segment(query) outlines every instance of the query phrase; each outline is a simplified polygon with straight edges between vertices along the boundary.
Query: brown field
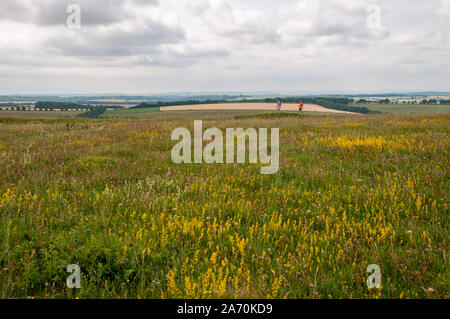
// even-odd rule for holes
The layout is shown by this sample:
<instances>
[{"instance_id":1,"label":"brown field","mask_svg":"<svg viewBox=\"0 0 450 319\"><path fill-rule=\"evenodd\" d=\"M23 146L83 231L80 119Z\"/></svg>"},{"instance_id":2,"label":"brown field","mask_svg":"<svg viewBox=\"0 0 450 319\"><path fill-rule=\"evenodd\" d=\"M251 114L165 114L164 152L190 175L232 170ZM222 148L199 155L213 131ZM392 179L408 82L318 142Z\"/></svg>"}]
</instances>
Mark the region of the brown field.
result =
<instances>
[{"instance_id":1,"label":"brown field","mask_svg":"<svg viewBox=\"0 0 450 319\"><path fill-rule=\"evenodd\" d=\"M251 110L272 111L276 110L275 104L269 103L225 103L223 104L215 104L193 105L173 106L160 108L161 111L184 111L193 110L197 111L210 110ZM304 109L305 112L335 113L347 114L351 114L351 112L347 112L329 109L323 107L318 105L310 104L305 104ZM298 104L283 104L281 111L298 111Z\"/></svg>"}]
</instances>

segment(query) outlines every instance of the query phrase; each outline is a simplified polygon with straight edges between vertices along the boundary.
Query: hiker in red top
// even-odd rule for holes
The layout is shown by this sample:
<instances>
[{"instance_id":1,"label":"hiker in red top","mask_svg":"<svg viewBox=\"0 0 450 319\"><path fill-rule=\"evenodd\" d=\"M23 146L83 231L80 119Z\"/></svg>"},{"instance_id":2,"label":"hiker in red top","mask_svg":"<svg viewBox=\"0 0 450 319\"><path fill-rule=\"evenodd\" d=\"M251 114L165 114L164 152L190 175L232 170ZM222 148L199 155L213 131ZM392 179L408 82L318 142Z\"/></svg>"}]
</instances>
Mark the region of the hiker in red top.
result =
<instances>
[{"instance_id":1,"label":"hiker in red top","mask_svg":"<svg viewBox=\"0 0 450 319\"><path fill-rule=\"evenodd\" d=\"M304 105L302 101L303 100L299 100L299 112L303 114L303 111Z\"/></svg>"}]
</instances>

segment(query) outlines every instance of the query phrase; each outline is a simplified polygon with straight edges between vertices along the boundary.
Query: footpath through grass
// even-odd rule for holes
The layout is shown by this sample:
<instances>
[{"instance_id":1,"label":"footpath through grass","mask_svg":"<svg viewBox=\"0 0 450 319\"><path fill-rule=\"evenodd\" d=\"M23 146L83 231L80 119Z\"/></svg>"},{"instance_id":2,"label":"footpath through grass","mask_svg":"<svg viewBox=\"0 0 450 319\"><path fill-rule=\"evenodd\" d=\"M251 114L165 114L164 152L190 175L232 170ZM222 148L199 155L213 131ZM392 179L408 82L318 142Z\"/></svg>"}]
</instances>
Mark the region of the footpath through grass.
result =
<instances>
[{"instance_id":1,"label":"footpath through grass","mask_svg":"<svg viewBox=\"0 0 450 319\"><path fill-rule=\"evenodd\" d=\"M193 119L137 120L90 120L4 121L0 123L0 298L274 298L449 298L448 243L449 225L449 138L450 114L435 115L409 115L334 116L330 115L229 117L209 118L204 121L203 127L280 128L280 173L272 176L262 176L258 165L174 165L170 158L172 130L178 127L193 127ZM81 289L71 291L66 287L67 267L77 263L82 269ZM382 289L368 290L366 268L372 264L380 265L382 273Z\"/></svg>"}]
</instances>

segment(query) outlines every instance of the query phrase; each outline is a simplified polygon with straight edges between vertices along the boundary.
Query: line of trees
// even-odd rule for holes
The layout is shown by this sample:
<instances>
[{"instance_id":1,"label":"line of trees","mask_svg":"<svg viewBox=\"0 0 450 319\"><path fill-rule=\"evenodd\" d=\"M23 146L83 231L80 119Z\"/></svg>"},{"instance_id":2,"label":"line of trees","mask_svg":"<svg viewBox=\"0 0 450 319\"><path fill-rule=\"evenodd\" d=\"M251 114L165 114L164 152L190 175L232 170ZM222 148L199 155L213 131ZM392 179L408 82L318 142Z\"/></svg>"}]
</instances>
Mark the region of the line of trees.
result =
<instances>
[{"instance_id":1,"label":"line of trees","mask_svg":"<svg viewBox=\"0 0 450 319\"><path fill-rule=\"evenodd\" d=\"M428 100L423 100L422 99L421 104L438 104L438 101L435 99L430 99ZM441 103L442 105L442 100Z\"/></svg>"},{"instance_id":2,"label":"line of trees","mask_svg":"<svg viewBox=\"0 0 450 319\"><path fill-rule=\"evenodd\" d=\"M51 110L58 109L62 110L77 109L91 109L92 107L93 106L66 102L54 102L40 101L35 104L35 109L46 110Z\"/></svg>"},{"instance_id":3,"label":"line of trees","mask_svg":"<svg viewBox=\"0 0 450 319\"><path fill-rule=\"evenodd\" d=\"M356 101L356 104L369 104L373 103L380 104L389 104L391 103L390 99L386 99L375 101L377 102L364 99L360 99Z\"/></svg>"},{"instance_id":4,"label":"line of trees","mask_svg":"<svg viewBox=\"0 0 450 319\"><path fill-rule=\"evenodd\" d=\"M354 100L343 98L312 98L311 104L317 104L326 108L331 109L342 111L357 113L366 114L379 114L382 112L371 110L365 107L354 106L350 105Z\"/></svg>"},{"instance_id":5,"label":"line of trees","mask_svg":"<svg viewBox=\"0 0 450 319\"><path fill-rule=\"evenodd\" d=\"M17 109L15 110L22 111L26 111L30 109L30 105L25 105L9 104L0 104L0 107L15 108Z\"/></svg>"},{"instance_id":6,"label":"line of trees","mask_svg":"<svg viewBox=\"0 0 450 319\"><path fill-rule=\"evenodd\" d=\"M34 105L31 103L19 103L21 104L13 103L1 103L0 106L7 107L20 107L25 106L29 107Z\"/></svg>"},{"instance_id":7,"label":"line of trees","mask_svg":"<svg viewBox=\"0 0 450 319\"><path fill-rule=\"evenodd\" d=\"M231 101L227 100L187 100L185 101L163 102L160 101L155 103L141 103L138 105L131 108L133 109L159 107L173 106L186 105L197 105L212 104L227 103L231 103Z\"/></svg>"},{"instance_id":8,"label":"line of trees","mask_svg":"<svg viewBox=\"0 0 450 319\"><path fill-rule=\"evenodd\" d=\"M65 110L75 109L80 110L92 110L99 107L106 107L103 105L88 105L66 102L56 102L44 101L40 101L35 104L35 109L46 110L56 110L54 109ZM112 108L119 109L123 107L116 105L115 105L111 105L113 106L108 106L108 108Z\"/></svg>"},{"instance_id":9,"label":"line of trees","mask_svg":"<svg viewBox=\"0 0 450 319\"><path fill-rule=\"evenodd\" d=\"M409 101L406 103L405 101L405 104L443 104L445 105L450 104L450 100L445 100L429 99L427 100L425 99L421 101ZM365 99L360 99L355 102L357 104L368 104L373 103L382 104L399 103L397 102L390 102L390 100L388 99L380 100L376 102L367 100Z\"/></svg>"}]
</instances>

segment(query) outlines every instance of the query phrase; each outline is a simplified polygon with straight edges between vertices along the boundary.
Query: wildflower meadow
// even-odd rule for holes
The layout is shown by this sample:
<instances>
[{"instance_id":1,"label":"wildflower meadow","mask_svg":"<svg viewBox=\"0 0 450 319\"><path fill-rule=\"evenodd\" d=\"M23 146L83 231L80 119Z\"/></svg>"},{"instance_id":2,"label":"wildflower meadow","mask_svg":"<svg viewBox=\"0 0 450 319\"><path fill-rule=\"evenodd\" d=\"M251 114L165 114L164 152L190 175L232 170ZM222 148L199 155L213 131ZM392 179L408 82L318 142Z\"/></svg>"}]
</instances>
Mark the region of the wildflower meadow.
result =
<instances>
[{"instance_id":1,"label":"wildflower meadow","mask_svg":"<svg viewBox=\"0 0 450 319\"><path fill-rule=\"evenodd\" d=\"M302 115L283 113L273 114L207 117L203 121L204 128L216 127L224 131L227 127L258 128L280 128L279 172L272 175L260 174L261 164L175 164L171 159L171 132L178 127L193 129L194 120L178 118L131 120L119 119L0 119L0 298L295 298L448 298L450 273L448 269L450 114L408 115ZM79 265L81 272L80 289L67 288L68 265ZM381 272L381 288L368 289L368 265L379 265Z\"/></svg>"}]
</instances>

